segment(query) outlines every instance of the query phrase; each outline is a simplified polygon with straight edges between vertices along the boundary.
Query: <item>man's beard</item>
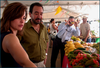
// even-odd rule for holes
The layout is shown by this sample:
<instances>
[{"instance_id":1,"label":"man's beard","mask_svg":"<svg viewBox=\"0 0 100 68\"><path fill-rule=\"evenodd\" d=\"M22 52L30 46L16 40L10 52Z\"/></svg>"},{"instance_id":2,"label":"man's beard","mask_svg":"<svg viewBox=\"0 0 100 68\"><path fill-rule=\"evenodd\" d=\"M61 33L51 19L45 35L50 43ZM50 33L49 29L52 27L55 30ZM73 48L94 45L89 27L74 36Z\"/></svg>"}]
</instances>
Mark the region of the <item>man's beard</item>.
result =
<instances>
[{"instance_id":1,"label":"man's beard","mask_svg":"<svg viewBox=\"0 0 100 68\"><path fill-rule=\"evenodd\" d=\"M34 20L32 17L32 22L37 25L38 24L42 23L41 22L41 19L38 18ZM35 20L40 20L40 22L36 22Z\"/></svg>"}]
</instances>

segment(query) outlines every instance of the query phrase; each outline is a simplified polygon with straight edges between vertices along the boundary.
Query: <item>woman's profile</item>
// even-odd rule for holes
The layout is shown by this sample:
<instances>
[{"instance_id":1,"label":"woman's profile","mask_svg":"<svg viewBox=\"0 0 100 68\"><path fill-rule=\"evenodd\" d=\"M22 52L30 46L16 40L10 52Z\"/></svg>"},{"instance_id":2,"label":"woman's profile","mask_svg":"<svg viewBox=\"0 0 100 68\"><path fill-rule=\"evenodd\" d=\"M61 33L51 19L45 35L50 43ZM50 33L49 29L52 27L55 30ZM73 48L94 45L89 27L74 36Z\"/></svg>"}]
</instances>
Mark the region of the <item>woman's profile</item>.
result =
<instances>
[{"instance_id":1,"label":"woman's profile","mask_svg":"<svg viewBox=\"0 0 100 68\"><path fill-rule=\"evenodd\" d=\"M21 45L19 41L19 40L16 35L17 35L18 31L21 31L24 25L27 15L27 10L26 6L25 6L22 4L18 2L13 2L15 3L8 4L5 8L2 15L1 22L1 66L4 67L36 67L36 65L30 61L30 60L27 54Z\"/></svg>"}]
</instances>

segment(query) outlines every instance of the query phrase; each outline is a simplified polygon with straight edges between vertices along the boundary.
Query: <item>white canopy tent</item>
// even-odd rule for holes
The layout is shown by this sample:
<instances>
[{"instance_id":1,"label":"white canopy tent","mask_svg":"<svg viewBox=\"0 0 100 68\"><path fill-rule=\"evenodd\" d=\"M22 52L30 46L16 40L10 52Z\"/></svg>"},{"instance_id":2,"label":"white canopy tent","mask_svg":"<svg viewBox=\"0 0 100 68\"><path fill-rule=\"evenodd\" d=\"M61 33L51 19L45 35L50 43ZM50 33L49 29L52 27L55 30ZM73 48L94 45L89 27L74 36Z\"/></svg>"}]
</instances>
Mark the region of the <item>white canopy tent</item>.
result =
<instances>
[{"instance_id":1,"label":"white canopy tent","mask_svg":"<svg viewBox=\"0 0 100 68\"><path fill-rule=\"evenodd\" d=\"M32 0L34 1L28 0L30 1L20 0L13 1L11 0L3 0L5 1L2 0L1 3L1 15L2 17L2 13L5 6L10 3L15 2L20 2L27 6L28 7L28 11L29 13L29 8L30 4L34 3L35 2L40 2L43 6L44 8L43 21L48 22L50 22L48 21L52 18L55 18L56 21L65 21L63 20L68 19L69 16L73 16L77 18L78 17L82 17L83 15L87 15L89 20L99 20L99 0L95 1L62 1L58 0L60 1L54 0L44 0L46 1L38 0L39 1L34 0L36 1ZM55 16L56 10L59 5L62 9L62 11L56 15ZM29 15L27 20L30 18Z\"/></svg>"},{"instance_id":2,"label":"white canopy tent","mask_svg":"<svg viewBox=\"0 0 100 68\"><path fill-rule=\"evenodd\" d=\"M59 0L44 0L46 1L42 0L44 1L40 0L36 1L37 0L28 0L30 1L22 0L14 0L16 1L10 0L1 0L1 9L0 7L1 12L0 17L2 17L2 13L6 5L13 2L20 2L27 6L28 8L27 12L28 11L29 13L29 7L32 3L37 2L41 3L42 4L44 9L43 18L43 22L49 22L51 18L54 18L56 22L57 21L65 21L63 20L68 19L69 16L74 16L76 18L80 17L81 19L84 15L87 16L89 21L93 20L100 20L99 17L99 0L89 1L81 1L83 0L79 1L80 0L74 1L75 0L71 1L73 0L68 1L64 1L64 0L63 1ZM98 22L95 22L93 21L91 25L91 30L98 30L94 32L98 33L97 34L97 38L99 35L99 31L100 27ZM62 9L62 11L56 15L55 16L56 10L58 7L59 5ZM27 20L30 18L29 15L28 16Z\"/></svg>"}]
</instances>

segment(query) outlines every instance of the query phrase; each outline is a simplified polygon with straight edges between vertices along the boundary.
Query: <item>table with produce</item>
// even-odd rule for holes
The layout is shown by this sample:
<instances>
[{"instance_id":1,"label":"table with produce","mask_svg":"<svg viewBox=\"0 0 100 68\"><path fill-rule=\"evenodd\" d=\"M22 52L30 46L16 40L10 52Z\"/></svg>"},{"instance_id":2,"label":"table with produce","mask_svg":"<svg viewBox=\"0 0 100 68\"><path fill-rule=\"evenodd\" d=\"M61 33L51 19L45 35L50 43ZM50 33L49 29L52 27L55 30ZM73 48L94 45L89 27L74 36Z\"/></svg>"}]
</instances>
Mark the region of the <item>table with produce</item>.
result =
<instances>
[{"instance_id":1,"label":"table with produce","mask_svg":"<svg viewBox=\"0 0 100 68\"><path fill-rule=\"evenodd\" d=\"M100 67L100 51L99 46L100 48L100 43L86 43L79 38L78 38L74 36L72 36L70 41L66 41L65 47L64 51L65 49L65 55L64 55L62 67Z\"/></svg>"}]
</instances>

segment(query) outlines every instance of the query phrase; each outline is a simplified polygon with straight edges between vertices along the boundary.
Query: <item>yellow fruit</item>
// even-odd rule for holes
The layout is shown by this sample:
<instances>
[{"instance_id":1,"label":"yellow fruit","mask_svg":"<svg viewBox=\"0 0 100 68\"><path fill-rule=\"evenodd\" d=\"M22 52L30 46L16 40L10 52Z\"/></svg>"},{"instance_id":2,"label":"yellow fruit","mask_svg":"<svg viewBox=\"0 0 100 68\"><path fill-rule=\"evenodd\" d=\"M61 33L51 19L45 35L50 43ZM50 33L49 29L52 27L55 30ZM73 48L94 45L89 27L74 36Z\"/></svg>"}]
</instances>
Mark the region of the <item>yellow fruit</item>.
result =
<instances>
[{"instance_id":1,"label":"yellow fruit","mask_svg":"<svg viewBox=\"0 0 100 68\"><path fill-rule=\"evenodd\" d=\"M68 54L64 54L67 56L68 56Z\"/></svg>"},{"instance_id":2,"label":"yellow fruit","mask_svg":"<svg viewBox=\"0 0 100 68\"><path fill-rule=\"evenodd\" d=\"M74 42L74 45L80 45L80 43L78 42Z\"/></svg>"},{"instance_id":3,"label":"yellow fruit","mask_svg":"<svg viewBox=\"0 0 100 68\"><path fill-rule=\"evenodd\" d=\"M69 44L65 44L65 47L69 47L70 45Z\"/></svg>"},{"instance_id":4,"label":"yellow fruit","mask_svg":"<svg viewBox=\"0 0 100 68\"><path fill-rule=\"evenodd\" d=\"M83 45L82 45L78 42L74 42L75 48L84 48Z\"/></svg>"},{"instance_id":5,"label":"yellow fruit","mask_svg":"<svg viewBox=\"0 0 100 68\"><path fill-rule=\"evenodd\" d=\"M70 49L72 50L69 50L65 53L67 54L75 49Z\"/></svg>"},{"instance_id":6,"label":"yellow fruit","mask_svg":"<svg viewBox=\"0 0 100 68\"><path fill-rule=\"evenodd\" d=\"M74 47L69 47L68 50L73 49L75 49L75 45Z\"/></svg>"},{"instance_id":7,"label":"yellow fruit","mask_svg":"<svg viewBox=\"0 0 100 68\"><path fill-rule=\"evenodd\" d=\"M64 50L67 50L68 48L69 47L65 47Z\"/></svg>"},{"instance_id":8,"label":"yellow fruit","mask_svg":"<svg viewBox=\"0 0 100 68\"><path fill-rule=\"evenodd\" d=\"M67 41L67 44L72 44L74 42L72 41Z\"/></svg>"},{"instance_id":9,"label":"yellow fruit","mask_svg":"<svg viewBox=\"0 0 100 68\"><path fill-rule=\"evenodd\" d=\"M77 41L81 41L80 38L76 38Z\"/></svg>"},{"instance_id":10,"label":"yellow fruit","mask_svg":"<svg viewBox=\"0 0 100 68\"><path fill-rule=\"evenodd\" d=\"M74 24L76 22L71 22L71 24Z\"/></svg>"},{"instance_id":11,"label":"yellow fruit","mask_svg":"<svg viewBox=\"0 0 100 68\"><path fill-rule=\"evenodd\" d=\"M65 50L65 54L68 54L68 50Z\"/></svg>"}]
</instances>

